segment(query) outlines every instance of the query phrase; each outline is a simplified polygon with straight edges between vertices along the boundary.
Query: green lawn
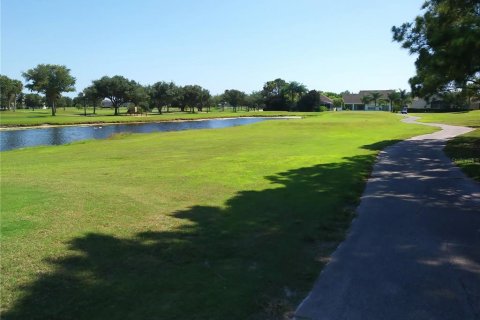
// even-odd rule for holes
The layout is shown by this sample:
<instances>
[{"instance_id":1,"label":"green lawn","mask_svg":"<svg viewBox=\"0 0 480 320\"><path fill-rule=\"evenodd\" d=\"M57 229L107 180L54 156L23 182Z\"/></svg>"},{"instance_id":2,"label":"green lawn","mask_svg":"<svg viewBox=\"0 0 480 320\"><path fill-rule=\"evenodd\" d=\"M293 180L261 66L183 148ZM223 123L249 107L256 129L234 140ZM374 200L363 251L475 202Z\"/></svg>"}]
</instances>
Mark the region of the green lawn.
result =
<instances>
[{"instance_id":1,"label":"green lawn","mask_svg":"<svg viewBox=\"0 0 480 320\"><path fill-rule=\"evenodd\" d=\"M420 121L427 122L441 123L454 125L467 126L477 128L475 131L469 133L455 138L449 141L445 149L446 154L469 176L478 181L480 181L480 111L471 111L469 112L439 113L440 114L420 114L421 118Z\"/></svg>"},{"instance_id":2,"label":"green lawn","mask_svg":"<svg viewBox=\"0 0 480 320\"><path fill-rule=\"evenodd\" d=\"M401 139L435 130L429 127L401 123L398 116L387 113L340 112L326 113L300 120L269 121L247 126L218 129L116 136L108 140L89 141L54 147L38 147L1 153L1 227L2 257L1 298L2 316L6 319L262 319L277 318L293 309L306 295L330 253L343 238L379 148Z\"/></svg>"},{"instance_id":3,"label":"green lawn","mask_svg":"<svg viewBox=\"0 0 480 320\"><path fill-rule=\"evenodd\" d=\"M419 116L421 122L440 123L447 124L464 126L468 126L476 128L480 128L480 109L475 111L452 112L446 113L424 113L412 114L412 116Z\"/></svg>"},{"instance_id":4,"label":"green lawn","mask_svg":"<svg viewBox=\"0 0 480 320\"><path fill-rule=\"evenodd\" d=\"M109 123L132 122L153 122L174 120L210 118L229 117L262 116L276 116L295 115L294 113L284 112L264 112L252 111L248 112L244 111L234 112L230 112L232 110L195 113L181 112L173 112L161 114L154 112L137 116L126 115L126 108L120 108L122 114L118 116L113 116L113 110L109 109L97 109L96 115L92 115L93 110L88 110L87 116L83 116L83 111L75 108L67 108L66 110L58 109L56 116L51 116L51 110L28 110L20 109L15 112L9 111L0 111L0 126L4 127L27 126L35 126L47 124L52 125L84 124L93 123ZM302 113L303 116L308 115L314 115L318 113Z\"/></svg>"}]
</instances>

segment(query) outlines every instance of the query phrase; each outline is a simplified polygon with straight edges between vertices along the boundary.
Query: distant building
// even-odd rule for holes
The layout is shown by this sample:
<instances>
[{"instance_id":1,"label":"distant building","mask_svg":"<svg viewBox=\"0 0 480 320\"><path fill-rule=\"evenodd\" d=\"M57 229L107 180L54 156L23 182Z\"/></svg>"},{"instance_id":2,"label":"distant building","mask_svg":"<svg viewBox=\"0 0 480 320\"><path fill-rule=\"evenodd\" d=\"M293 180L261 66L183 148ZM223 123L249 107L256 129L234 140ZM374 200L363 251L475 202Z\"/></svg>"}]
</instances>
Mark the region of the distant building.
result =
<instances>
[{"instance_id":1,"label":"distant building","mask_svg":"<svg viewBox=\"0 0 480 320\"><path fill-rule=\"evenodd\" d=\"M322 105L326 107L330 110L332 110L333 106L333 100L324 95L320 95L321 106Z\"/></svg>"},{"instance_id":2,"label":"distant building","mask_svg":"<svg viewBox=\"0 0 480 320\"><path fill-rule=\"evenodd\" d=\"M108 99L105 99L101 101L101 106L104 107L111 107L113 105L112 101Z\"/></svg>"},{"instance_id":3,"label":"distant building","mask_svg":"<svg viewBox=\"0 0 480 320\"><path fill-rule=\"evenodd\" d=\"M395 90L362 90L357 94L343 94L342 97L344 101L344 108L352 110L373 111L390 111L391 109L388 97L389 94L395 92ZM363 97L368 96L376 92L381 94L380 98L376 102L375 106L375 101L371 101L366 104L362 101Z\"/></svg>"},{"instance_id":4,"label":"distant building","mask_svg":"<svg viewBox=\"0 0 480 320\"><path fill-rule=\"evenodd\" d=\"M453 109L457 109L458 107L453 106L442 100L441 96L435 95L426 100L422 98L416 97L412 99L411 108L414 109L430 110ZM458 109L469 110L476 110L480 109L480 100L472 99L469 104Z\"/></svg>"}]
</instances>

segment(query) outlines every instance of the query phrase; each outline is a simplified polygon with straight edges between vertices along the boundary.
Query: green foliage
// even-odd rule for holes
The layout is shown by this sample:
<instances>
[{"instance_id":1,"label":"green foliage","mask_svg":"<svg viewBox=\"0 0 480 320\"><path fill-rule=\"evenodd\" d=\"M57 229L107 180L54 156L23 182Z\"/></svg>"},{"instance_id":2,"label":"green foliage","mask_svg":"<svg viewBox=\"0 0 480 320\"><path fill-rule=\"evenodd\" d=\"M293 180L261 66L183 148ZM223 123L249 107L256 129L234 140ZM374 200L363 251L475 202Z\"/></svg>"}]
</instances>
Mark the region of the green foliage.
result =
<instances>
[{"instance_id":1,"label":"green foliage","mask_svg":"<svg viewBox=\"0 0 480 320\"><path fill-rule=\"evenodd\" d=\"M373 92L369 94L370 101L373 101L375 106L377 106L377 104L379 100L382 96L382 94L378 92Z\"/></svg>"},{"instance_id":2,"label":"green foliage","mask_svg":"<svg viewBox=\"0 0 480 320\"><path fill-rule=\"evenodd\" d=\"M83 90L83 97L84 95L86 101L85 102L90 105L93 106L93 114L96 114L96 108L101 104L103 97L100 96L95 87L94 85L88 87Z\"/></svg>"},{"instance_id":3,"label":"green foliage","mask_svg":"<svg viewBox=\"0 0 480 320\"><path fill-rule=\"evenodd\" d=\"M131 115L138 114L142 114L143 112L143 110L141 106L133 105L129 105L127 109L127 114Z\"/></svg>"},{"instance_id":4,"label":"green foliage","mask_svg":"<svg viewBox=\"0 0 480 320\"><path fill-rule=\"evenodd\" d=\"M0 107L4 109L16 108L17 96L21 94L23 88L23 84L18 80L12 79L4 75L0 75Z\"/></svg>"},{"instance_id":5,"label":"green foliage","mask_svg":"<svg viewBox=\"0 0 480 320\"><path fill-rule=\"evenodd\" d=\"M305 112L309 112L316 111L319 107L321 103L321 101L320 92L319 92L315 90L311 90L306 94L301 97L297 104L297 110L300 111Z\"/></svg>"},{"instance_id":6,"label":"green foliage","mask_svg":"<svg viewBox=\"0 0 480 320\"><path fill-rule=\"evenodd\" d=\"M162 108L167 107L172 105L178 92L178 87L172 82L169 83L161 81L154 84L150 87L148 92L150 96L150 99L154 107L157 108L159 113L162 114Z\"/></svg>"},{"instance_id":7,"label":"green foliage","mask_svg":"<svg viewBox=\"0 0 480 320\"><path fill-rule=\"evenodd\" d=\"M328 111L328 108L325 106L320 106L319 109L320 112L323 112Z\"/></svg>"},{"instance_id":8,"label":"green foliage","mask_svg":"<svg viewBox=\"0 0 480 320\"><path fill-rule=\"evenodd\" d=\"M332 99L334 107L342 107L344 105L344 101L342 97L338 97L340 98L334 98Z\"/></svg>"},{"instance_id":9,"label":"green foliage","mask_svg":"<svg viewBox=\"0 0 480 320\"><path fill-rule=\"evenodd\" d=\"M203 88L198 85L187 85L182 87L178 96L177 101L179 101L182 111L189 107L192 113L194 112L196 107L200 111L209 104L210 94L208 90Z\"/></svg>"},{"instance_id":10,"label":"green foliage","mask_svg":"<svg viewBox=\"0 0 480 320\"><path fill-rule=\"evenodd\" d=\"M294 81L293 81L289 83L288 83L284 86L282 90L284 95L286 96L290 104L290 110L294 110L296 108L296 104L300 97L305 94L307 90L306 86L298 82Z\"/></svg>"},{"instance_id":11,"label":"green foliage","mask_svg":"<svg viewBox=\"0 0 480 320\"><path fill-rule=\"evenodd\" d=\"M73 99L69 97L65 97L63 96L59 98L57 104L58 107L66 108L67 107L72 107L73 105Z\"/></svg>"},{"instance_id":12,"label":"green foliage","mask_svg":"<svg viewBox=\"0 0 480 320\"><path fill-rule=\"evenodd\" d=\"M25 104L27 108L29 108L33 109L42 107L42 106L44 103L44 97L40 96L39 94L31 93L29 94L25 94Z\"/></svg>"},{"instance_id":13,"label":"green foliage","mask_svg":"<svg viewBox=\"0 0 480 320\"><path fill-rule=\"evenodd\" d=\"M23 73L22 74L27 82L26 88L39 93L43 93L45 96L47 104L51 107L53 117L56 113L56 106L55 104L60 97L62 92L71 92L75 90L74 86L76 79L70 75L70 69L62 65L40 64L38 66Z\"/></svg>"},{"instance_id":14,"label":"green foliage","mask_svg":"<svg viewBox=\"0 0 480 320\"><path fill-rule=\"evenodd\" d=\"M235 89L230 89L232 90L225 90L223 94L223 100L228 103L232 107L234 112L236 112L238 107L245 104L247 95L243 92Z\"/></svg>"},{"instance_id":15,"label":"green foliage","mask_svg":"<svg viewBox=\"0 0 480 320\"><path fill-rule=\"evenodd\" d=\"M333 92L323 91L322 90L321 94L333 100L337 99L335 98L340 98L340 99L342 98L342 94L341 93L339 94Z\"/></svg>"},{"instance_id":16,"label":"green foliage","mask_svg":"<svg viewBox=\"0 0 480 320\"><path fill-rule=\"evenodd\" d=\"M254 91L245 97L245 105L246 105L248 109L247 110L253 109L254 110L259 110L264 108L265 104L264 99L261 92L259 91Z\"/></svg>"},{"instance_id":17,"label":"green foliage","mask_svg":"<svg viewBox=\"0 0 480 320\"><path fill-rule=\"evenodd\" d=\"M416 62L416 75L409 80L414 94L423 97L427 97L441 92L459 88L464 89L469 84L474 86L476 92L480 92L480 3L476 0L426 0L423 6L424 12L423 16L417 16L413 22L405 23L399 27L392 27L393 39L401 44L403 48L409 49L410 53L418 55Z\"/></svg>"},{"instance_id":18,"label":"green foliage","mask_svg":"<svg viewBox=\"0 0 480 320\"><path fill-rule=\"evenodd\" d=\"M93 87L98 97L105 98L109 99L111 101L115 111L114 114L118 116L118 111L120 106L129 102L138 102L141 98L143 93L140 88L139 84L133 80L130 80L122 76L117 75L112 77L105 76L98 80L93 81Z\"/></svg>"},{"instance_id":19,"label":"green foliage","mask_svg":"<svg viewBox=\"0 0 480 320\"><path fill-rule=\"evenodd\" d=\"M362 103L366 105L372 101L372 97L368 95L366 95L361 98Z\"/></svg>"},{"instance_id":20,"label":"green foliage","mask_svg":"<svg viewBox=\"0 0 480 320\"><path fill-rule=\"evenodd\" d=\"M269 110L288 111L289 109L288 99L285 95L285 89L288 84L285 80L279 78L272 81L267 81L263 87L262 94L264 98L265 102L265 110Z\"/></svg>"}]
</instances>

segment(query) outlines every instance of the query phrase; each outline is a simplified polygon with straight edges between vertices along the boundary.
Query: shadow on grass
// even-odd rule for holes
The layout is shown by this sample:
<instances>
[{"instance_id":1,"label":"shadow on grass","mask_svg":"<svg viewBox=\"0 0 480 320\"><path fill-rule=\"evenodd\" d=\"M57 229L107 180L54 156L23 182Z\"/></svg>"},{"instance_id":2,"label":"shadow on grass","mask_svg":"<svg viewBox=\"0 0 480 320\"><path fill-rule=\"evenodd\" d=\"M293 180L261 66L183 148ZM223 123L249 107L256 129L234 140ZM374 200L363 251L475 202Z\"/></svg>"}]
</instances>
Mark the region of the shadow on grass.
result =
<instances>
[{"instance_id":1,"label":"shadow on grass","mask_svg":"<svg viewBox=\"0 0 480 320\"><path fill-rule=\"evenodd\" d=\"M448 142L444 152L467 174L467 175L476 180L480 182L480 129L476 131L469 134L456 137Z\"/></svg>"},{"instance_id":2,"label":"shadow on grass","mask_svg":"<svg viewBox=\"0 0 480 320\"><path fill-rule=\"evenodd\" d=\"M130 238L118 238L112 235L92 233L69 241L70 255L46 260L55 268L52 273L41 275L34 282L23 288L23 298L1 316L5 319L269 319L280 318L300 301L308 291L329 254L343 237L353 215L352 210L362 191L375 155L346 158L343 162L324 164L287 171L266 178L272 182L272 188L260 191L243 191L228 200L225 207L194 206L186 210L172 213L174 217L183 220L182 227L164 232L150 231L139 233Z\"/></svg>"},{"instance_id":3,"label":"shadow on grass","mask_svg":"<svg viewBox=\"0 0 480 320\"><path fill-rule=\"evenodd\" d=\"M378 142L368 145L364 145L362 148L369 150L376 151L380 151L391 145L395 144L404 140L395 139L393 140L386 140Z\"/></svg>"}]
</instances>

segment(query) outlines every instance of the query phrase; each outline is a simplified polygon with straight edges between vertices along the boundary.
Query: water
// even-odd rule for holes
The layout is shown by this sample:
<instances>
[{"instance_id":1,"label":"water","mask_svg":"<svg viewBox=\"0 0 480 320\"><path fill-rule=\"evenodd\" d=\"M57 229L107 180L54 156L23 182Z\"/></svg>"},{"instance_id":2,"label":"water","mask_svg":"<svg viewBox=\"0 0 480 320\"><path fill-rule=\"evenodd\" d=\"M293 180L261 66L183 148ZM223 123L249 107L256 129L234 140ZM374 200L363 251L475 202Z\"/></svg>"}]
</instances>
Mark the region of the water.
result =
<instances>
[{"instance_id":1,"label":"water","mask_svg":"<svg viewBox=\"0 0 480 320\"><path fill-rule=\"evenodd\" d=\"M232 119L216 119L200 121L165 122L157 123L125 124L102 125L88 126L78 126L56 127L2 131L0 133L0 151L4 151L40 145L60 145L82 140L93 139L104 139L118 133L146 133L162 131L175 131L196 129L221 128L251 124L267 120L280 118L236 118Z\"/></svg>"}]
</instances>

